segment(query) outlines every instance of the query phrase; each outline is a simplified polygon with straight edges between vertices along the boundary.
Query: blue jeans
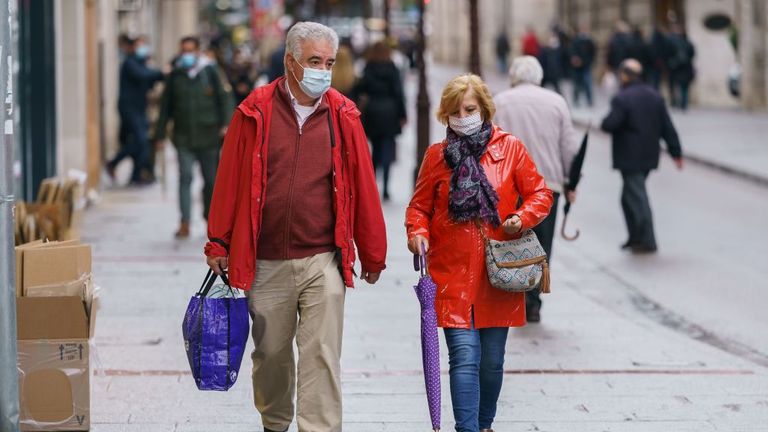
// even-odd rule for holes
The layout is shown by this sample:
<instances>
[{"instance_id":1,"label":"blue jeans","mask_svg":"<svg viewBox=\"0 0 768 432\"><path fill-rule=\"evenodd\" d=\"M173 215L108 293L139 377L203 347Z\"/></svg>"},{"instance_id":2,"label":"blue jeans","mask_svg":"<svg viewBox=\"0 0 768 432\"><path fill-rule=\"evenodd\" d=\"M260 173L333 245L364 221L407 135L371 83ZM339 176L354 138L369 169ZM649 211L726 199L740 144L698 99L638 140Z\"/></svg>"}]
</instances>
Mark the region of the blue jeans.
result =
<instances>
[{"instance_id":1,"label":"blue jeans","mask_svg":"<svg viewBox=\"0 0 768 432\"><path fill-rule=\"evenodd\" d=\"M451 398L457 432L477 432L481 429L491 428L496 412L497 403L503 380L503 369L506 340L509 328L464 329L445 328L444 333L449 352Z\"/></svg>"}]
</instances>

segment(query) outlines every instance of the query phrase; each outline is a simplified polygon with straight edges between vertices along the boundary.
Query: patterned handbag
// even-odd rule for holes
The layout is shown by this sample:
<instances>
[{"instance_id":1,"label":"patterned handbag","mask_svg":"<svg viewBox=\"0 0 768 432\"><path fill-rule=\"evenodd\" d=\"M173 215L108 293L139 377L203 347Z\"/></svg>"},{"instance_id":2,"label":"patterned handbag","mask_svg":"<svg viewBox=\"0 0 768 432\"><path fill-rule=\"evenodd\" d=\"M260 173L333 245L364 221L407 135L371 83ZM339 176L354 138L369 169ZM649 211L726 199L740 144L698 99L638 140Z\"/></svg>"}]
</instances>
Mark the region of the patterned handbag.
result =
<instances>
[{"instance_id":1,"label":"patterned handbag","mask_svg":"<svg viewBox=\"0 0 768 432\"><path fill-rule=\"evenodd\" d=\"M506 241L500 241L488 238L485 234L481 225L476 223L485 242L486 256L486 267L489 280L492 286L505 292L526 292L538 288L544 293L550 293L550 277L546 254L535 233L531 230L526 230L520 238Z\"/></svg>"}]
</instances>

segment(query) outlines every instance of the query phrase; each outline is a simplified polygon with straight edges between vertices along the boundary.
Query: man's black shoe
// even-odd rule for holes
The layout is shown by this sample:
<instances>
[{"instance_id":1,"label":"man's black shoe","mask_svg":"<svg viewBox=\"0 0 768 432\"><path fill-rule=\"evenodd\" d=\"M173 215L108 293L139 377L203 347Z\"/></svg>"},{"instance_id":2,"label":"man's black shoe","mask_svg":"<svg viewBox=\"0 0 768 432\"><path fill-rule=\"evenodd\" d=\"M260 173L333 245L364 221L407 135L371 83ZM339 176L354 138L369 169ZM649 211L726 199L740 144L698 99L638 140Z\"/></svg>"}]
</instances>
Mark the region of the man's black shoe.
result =
<instances>
[{"instance_id":1,"label":"man's black shoe","mask_svg":"<svg viewBox=\"0 0 768 432\"><path fill-rule=\"evenodd\" d=\"M649 254L656 253L657 251L657 247L653 246L639 245L631 245L631 250L633 254Z\"/></svg>"}]
</instances>

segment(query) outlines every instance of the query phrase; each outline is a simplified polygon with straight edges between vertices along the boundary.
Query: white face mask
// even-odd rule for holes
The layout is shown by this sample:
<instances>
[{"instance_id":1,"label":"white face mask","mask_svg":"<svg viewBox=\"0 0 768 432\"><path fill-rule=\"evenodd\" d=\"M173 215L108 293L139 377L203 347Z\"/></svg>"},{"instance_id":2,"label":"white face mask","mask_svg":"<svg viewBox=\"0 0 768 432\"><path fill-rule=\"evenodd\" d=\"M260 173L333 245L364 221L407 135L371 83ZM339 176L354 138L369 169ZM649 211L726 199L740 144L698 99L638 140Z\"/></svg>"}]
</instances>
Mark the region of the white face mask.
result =
<instances>
[{"instance_id":1,"label":"white face mask","mask_svg":"<svg viewBox=\"0 0 768 432\"><path fill-rule=\"evenodd\" d=\"M479 112L475 112L475 113L462 118L451 116L449 118L449 126L453 131L459 135L464 136L472 135L479 131L483 124L483 120Z\"/></svg>"}]
</instances>

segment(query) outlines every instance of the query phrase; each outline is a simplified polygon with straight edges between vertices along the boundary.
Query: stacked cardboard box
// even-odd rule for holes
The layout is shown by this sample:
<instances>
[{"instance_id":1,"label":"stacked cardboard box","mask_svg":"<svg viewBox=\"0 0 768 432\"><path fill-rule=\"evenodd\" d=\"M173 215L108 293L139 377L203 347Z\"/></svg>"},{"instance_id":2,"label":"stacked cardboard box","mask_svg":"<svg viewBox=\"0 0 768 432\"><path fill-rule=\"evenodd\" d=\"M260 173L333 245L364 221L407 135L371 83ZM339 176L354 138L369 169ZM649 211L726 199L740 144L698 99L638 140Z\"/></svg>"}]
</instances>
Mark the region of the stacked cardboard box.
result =
<instances>
[{"instance_id":1,"label":"stacked cardboard box","mask_svg":"<svg viewBox=\"0 0 768 432\"><path fill-rule=\"evenodd\" d=\"M43 180L40 186L36 202L16 202L16 218L15 239L17 245L28 243L38 239L57 240L65 240L75 238L77 234L77 230L85 202L83 192L83 178L74 177L65 179L51 178Z\"/></svg>"},{"instance_id":2,"label":"stacked cardboard box","mask_svg":"<svg viewBox=\"0 0 768 432\"><path fill-rule=\"evenodd\" d=\"M21 410L20 415L21 431L80 431L90 429L90 382L89 339L93 337L98 301L94 294L91 272L91 246L75 240L60 242L33 242L16 247L16 264L17 322Z\"/></svg>"}]
</instances>

